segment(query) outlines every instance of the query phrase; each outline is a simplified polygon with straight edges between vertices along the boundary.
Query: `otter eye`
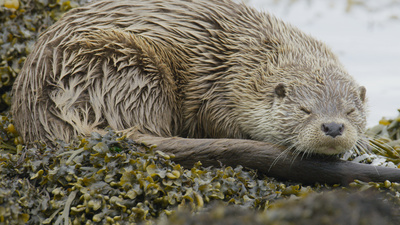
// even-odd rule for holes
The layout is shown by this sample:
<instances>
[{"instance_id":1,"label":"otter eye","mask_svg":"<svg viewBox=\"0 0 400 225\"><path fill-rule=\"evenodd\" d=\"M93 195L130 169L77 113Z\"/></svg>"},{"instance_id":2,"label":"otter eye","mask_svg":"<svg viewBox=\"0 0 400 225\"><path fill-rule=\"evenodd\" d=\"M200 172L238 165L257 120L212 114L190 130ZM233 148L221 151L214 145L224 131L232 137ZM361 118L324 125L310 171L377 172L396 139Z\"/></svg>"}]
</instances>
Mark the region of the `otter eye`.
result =
<instances>
[{"instance_id":1,"label":"otter eye","mask_svg":"<svg viewBox=\"0 0 400 225\"><path fill-rule=\"evenodd\" d=\"M311 111L303 107L300 107L300 110L309 115L310 113L311 115Z\"/></svg>"},{"instance_id":2,"label":"otter eye","mask_svg":"<svg viewBox=\"0 0 400 225\"><path fill-rule=\"evenodd\" d=\"M347 116L348 115L352 114L355 110L353 107L352 109L347 112Z\"/></svg>"}]
</instances>

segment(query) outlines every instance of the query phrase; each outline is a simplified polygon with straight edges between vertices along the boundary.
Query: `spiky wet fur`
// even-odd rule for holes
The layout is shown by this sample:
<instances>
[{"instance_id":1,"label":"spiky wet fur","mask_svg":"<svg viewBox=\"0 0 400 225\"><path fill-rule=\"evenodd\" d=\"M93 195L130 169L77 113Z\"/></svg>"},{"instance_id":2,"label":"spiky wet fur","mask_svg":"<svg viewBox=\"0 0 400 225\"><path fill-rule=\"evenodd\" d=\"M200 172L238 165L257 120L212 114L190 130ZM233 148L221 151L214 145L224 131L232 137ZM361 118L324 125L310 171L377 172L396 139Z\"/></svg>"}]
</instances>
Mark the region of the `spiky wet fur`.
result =
<instances>
[{"instance_id":1,"label":"spiky wet fur","mask_svg":"<svg viewBox=\"0 0 400 225\"><path fill-rule=\"evenodd\" d=\"M360 138L365 128L365 103L362 90L347 73L334 54L322 43L268 14L243 5L224 0L133 0L129 1L101 1L70 11L59 21L42 34L28 58L14 85L12 110L16 126L26 142L62 140L69 141L77 135L86 135L109 126L116 130L136 129L142 132L163 136L177 136L201 138L245 138L281 144L305 153L315 152L329 154L336 154L352 148ZM332 140L320 131L321 122L343 122L346 129L340 140ZM277 96L275 88L280 84L284 85L284 96ZM304 113L305 107L311 114Z\"/></svg>"}]
</instances>

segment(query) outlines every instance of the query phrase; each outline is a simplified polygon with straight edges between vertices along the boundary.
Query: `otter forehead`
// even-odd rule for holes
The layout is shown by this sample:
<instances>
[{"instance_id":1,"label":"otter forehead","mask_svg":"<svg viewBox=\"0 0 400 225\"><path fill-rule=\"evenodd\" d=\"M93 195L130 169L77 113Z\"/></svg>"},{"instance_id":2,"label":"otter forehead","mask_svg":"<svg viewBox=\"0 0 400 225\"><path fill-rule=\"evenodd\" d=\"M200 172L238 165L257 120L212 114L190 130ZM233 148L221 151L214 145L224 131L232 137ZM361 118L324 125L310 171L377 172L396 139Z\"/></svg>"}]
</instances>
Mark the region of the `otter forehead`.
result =
<instances>
[{"instance_id":1,"label":"otter forehead","mask_svg":"<svg viewBox=\"0 0 400 225\"><path fill-rule=\"evenodd\" d=\"M359 86L348 80L343 80L325 79L322 81L316 81L312 83L300 84L292 86L291 94L288 96L290 100L316 113L328 115L347 112L354 109L363 110L363 106L364 104L360 96Z\"/></svg>"}]
</instances>

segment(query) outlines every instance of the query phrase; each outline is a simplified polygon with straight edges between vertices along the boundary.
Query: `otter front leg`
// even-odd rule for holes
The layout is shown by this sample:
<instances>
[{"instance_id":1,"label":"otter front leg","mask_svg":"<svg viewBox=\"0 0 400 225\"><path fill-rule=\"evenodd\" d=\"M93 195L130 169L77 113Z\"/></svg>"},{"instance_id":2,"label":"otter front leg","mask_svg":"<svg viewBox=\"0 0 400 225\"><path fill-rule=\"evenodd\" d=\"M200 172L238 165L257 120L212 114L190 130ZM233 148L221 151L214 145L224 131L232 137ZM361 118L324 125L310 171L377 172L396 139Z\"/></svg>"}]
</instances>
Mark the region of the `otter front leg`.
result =
<instances>
[{"instance_id":1,"label":"otter front leg","mask_svg":"<svg viewBox=\"0 0 400 225\"><path fill-rule=\"evenodd\" d=\"M158 150L175 155L174 161L186 167L191 168L193 164L199 161L205 166L220 166L220 164L231 166L241 165L248 168L254 169L263 174L280 179L289 180L312 184L316 182L331 184L341 184L346 185L356 179L363 181L383 182L387 180L400 182L400 169L377 167L370 165L350 162L332 158L326 159L311 156L307 158L295 157L289 153L282 155L283 149L272 144L264 142L240 139L194 139L174 137L170 138L157 137L145 134L136 134L130 137L134 140L148 144L156 144Z\"/></svg>"}]
</instances>

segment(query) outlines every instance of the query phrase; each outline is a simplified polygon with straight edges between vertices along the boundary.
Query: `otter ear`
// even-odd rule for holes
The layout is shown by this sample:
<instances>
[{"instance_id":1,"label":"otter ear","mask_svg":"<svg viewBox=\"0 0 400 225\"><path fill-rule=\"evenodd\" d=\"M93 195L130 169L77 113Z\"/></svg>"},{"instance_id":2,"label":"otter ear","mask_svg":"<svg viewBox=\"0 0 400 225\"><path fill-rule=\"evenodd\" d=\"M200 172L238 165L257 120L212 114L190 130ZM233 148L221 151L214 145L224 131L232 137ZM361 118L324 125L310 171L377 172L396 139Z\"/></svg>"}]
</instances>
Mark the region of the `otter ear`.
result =
<instances>
[{"instance_id":1,"label":"otter ear","mask_svg":"<svg viewBox=\"0 0 400 225\"><path fill-rule=\"evenodd\" d=\"M279 83L275 88L275 93L278 97L282 98L286 96L286 94L285 85L281 83Z\"/></svg>"},{"instance_id":2,"label":"otter ear","mask_svg":"<svg viewBox=\"0 0 400 225\"><path fill-rule=\"evenodd\" d=\"M363 86L362 85L359 89L360 98L362 102L364 102L366 97L366 88Z\"/></svg>"}]
</instances>

